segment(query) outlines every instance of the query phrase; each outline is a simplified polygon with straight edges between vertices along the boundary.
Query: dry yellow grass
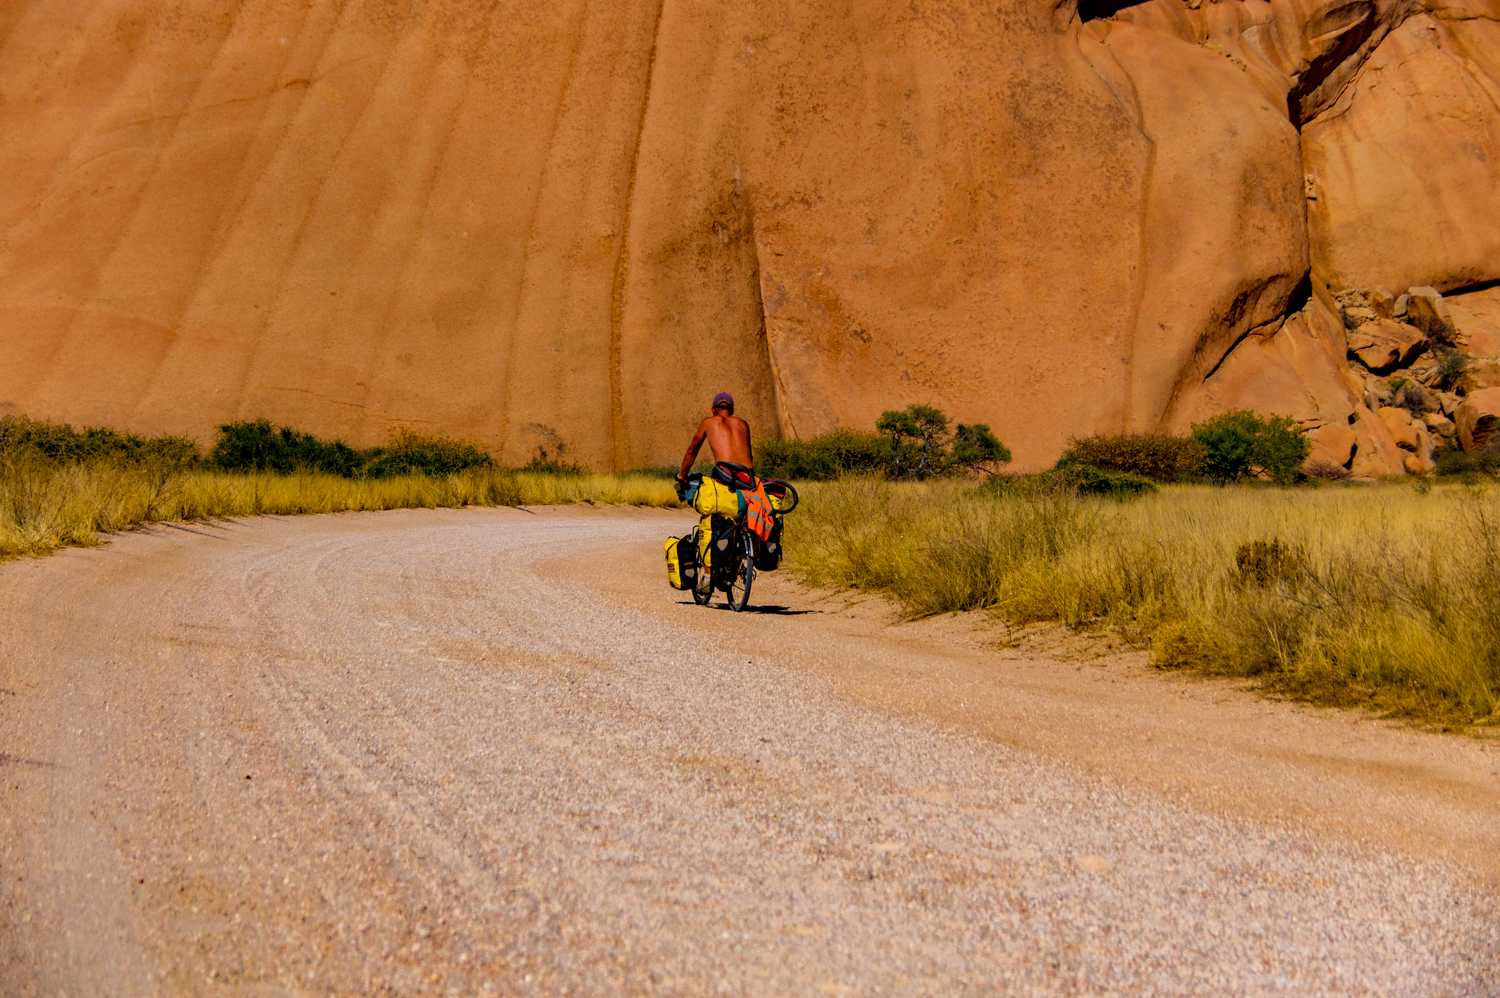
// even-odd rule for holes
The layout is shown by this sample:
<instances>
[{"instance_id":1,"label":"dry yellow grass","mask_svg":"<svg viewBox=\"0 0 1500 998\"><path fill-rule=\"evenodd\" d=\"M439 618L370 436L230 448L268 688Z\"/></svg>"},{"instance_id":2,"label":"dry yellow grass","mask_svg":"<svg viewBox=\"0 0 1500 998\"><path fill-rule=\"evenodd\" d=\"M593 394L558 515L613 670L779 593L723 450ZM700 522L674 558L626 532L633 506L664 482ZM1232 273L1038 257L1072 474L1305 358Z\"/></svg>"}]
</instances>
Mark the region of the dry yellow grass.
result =
<instances>
[{"instance_id":1,"label":"dry yellow grass","mask_svg":"<svg viewBox=\"0 0 1500 998\"><path fill-rule=\"evenodd\" d=\"M804 486L802 510L788 522L787 548L795 571L813 584L854 586L889 592L914 615L985 608L1015 623L1055 621L1076 627L1108 627L1147 648L1158 665L1261 678L1275 689L1317 702L1366 705L1444 726L1500 723L1500 503L1493 494L1457 485L1418 490L1408 485L1283 490L1179 485L1125 505L1038 488L1003 497L948 483L898 486L868 479Z\"/></svg>"},{"instance_id":2,"label":"dry yellow grass","mask_svg":"<svg viewBox=\"0 0 1500 998\"><path fill-rule=\"evenodd\" d=\"M240 516L481 505L553 505L580 502L652 506L678 506L671 482L642 476L592 475L571 476L477 468L441 478L417 475L375 480L354 480L323 474L232 474L201 471L176 471L163 467L121 465L105 461L59 464L23 458L0 462L0 557L42 554L63 546L100 543L100 535L155 521L216 519Z\"/></svg>"}]
</instances>

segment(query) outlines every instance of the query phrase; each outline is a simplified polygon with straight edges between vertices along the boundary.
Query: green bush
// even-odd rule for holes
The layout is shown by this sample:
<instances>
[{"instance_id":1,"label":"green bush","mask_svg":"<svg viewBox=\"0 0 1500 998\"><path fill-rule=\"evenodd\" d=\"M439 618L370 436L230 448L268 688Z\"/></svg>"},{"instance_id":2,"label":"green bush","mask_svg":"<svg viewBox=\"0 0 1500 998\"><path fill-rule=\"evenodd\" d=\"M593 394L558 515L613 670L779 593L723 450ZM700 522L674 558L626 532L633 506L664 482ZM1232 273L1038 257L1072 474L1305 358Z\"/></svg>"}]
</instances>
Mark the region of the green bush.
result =
<instances>
[{"instance_id":1,"label":"green bush","mask_svg":"<svg viewBox=\"0 0 1500 998\"><path fill-rule=\"evenodd\" d=\"M366 458L341 441L326 442L288 427L276 427L267 419L231 423L219 426L219 435L208 457L210 468L226 471L290 473L294 471L322 472L348 478L358 477Z\"/></svg>"},{"instance_id":2,"label":"green bush","mask_svg":"<svg viewBox=\"0 0 1500 998\"><path fill-rule=\"evenodd\" d=\"M361 479L376 479L412 474L443 476L467 469L493 466L490 455L470 444L434 436L423 436L407 432L398 433L387 447L357 450L341 441L324 441L288 427L277 427L265 419L224 424L207 461L209 467L220 471L289 473L314 472Z\"/></svg>"},{"instance_id":3,"label":"green bush","mask_svg":"<svg viewBox=\"0 0 1500 998\"><path fill-rule=\"evenodd\" d=\"M901 411L884 411L877 421L877 434L843 429L805 440L766 440L756 443L756 472L764 478L828 481L852 474L877 474L896 479L913 476L919 479L970 471L998 474L998 466L1011 461L1011 453L985 424L950 424L949 418L934 406L912 405Z\"/></svg>"},{"instance_id":4,"label":"green bush","mask_svg":"<svg viewBox=\"0 0 1500 998\"><path fill-rule=\"evenodd\" d=\"M1202 423L1192 425L1192 436L1205 450L1204 470L1211 479L1221 482L1236 481L1252 471L1261 471L1280 484L1289 484L1301 476L1301 465L1311 451L1311 441L1290 417L1279 416L1263 419L1248 410L1236 410L1219 414Z\"/></svg>"},{"instance_id":5,"label":"green bush","mask_svg":"<svg viewBox=\"0 0 1500 998\"><path fill-rule=\"evenodd\" d=\"M873 473L882 471L890 464L891 446L877 434L842 429L804 440L766 439L755 443L756 472L760 477L794 480L833 480L850 473Z\"/></svg>"},{"instance_id":6,"label":"green bush","mask_svg":"<svg viewBox=\"0 0 1500 998\"><path fill-rule=\"evenodd\" d=\"M1402 382L1398 388L1392 381L1392 405L1404 409L1414 417L1420 418L1424 413L1438 411L1440 406L1436 397L1417 381L1402 378Z\"/></svg>"},{"instance_id":7,"label":"green bush","mask_svg":"<svg viewBox=\"0 0 1500 998\"><path fill-rule=\"evenodd\" d=\"M133 465L150 464L175 468L188 467L198 462L200 456L196 443L188 438L169 435L147 437L95 427L74 431L70 424L33 420L20 415L0 416L0 457L15 458L27 457L60 464L73 464L101 460Z\"/></svg>"},{"instance_id":8,"label":"green bush","mask_svg":"<svg viewBox=\"0 0 1500 998\"><path fill-rule=\"evenodd\" d=\"M1454 348L1445 348L1439 352L1436 384L1440 389L1451 391L1465 386L1468 379L1469 360L1463 352Z\"/></svg>"},{"instance_id":9,"label":"green bush","mask_svg":"<svg viewBox=\"0 0 1500 998\"><path fill-rule=\"evenodd\" d=\"M1099 435L1073 441L1058 462L1058 466L1087 465L1107 471L1131 473L1154 481L1167 482L1190 480L1203 475L1206 453L1203 443L1191 437L1181 437L1164 434L1126 434L1109 436Z\"/></svg>"}]
</instances>

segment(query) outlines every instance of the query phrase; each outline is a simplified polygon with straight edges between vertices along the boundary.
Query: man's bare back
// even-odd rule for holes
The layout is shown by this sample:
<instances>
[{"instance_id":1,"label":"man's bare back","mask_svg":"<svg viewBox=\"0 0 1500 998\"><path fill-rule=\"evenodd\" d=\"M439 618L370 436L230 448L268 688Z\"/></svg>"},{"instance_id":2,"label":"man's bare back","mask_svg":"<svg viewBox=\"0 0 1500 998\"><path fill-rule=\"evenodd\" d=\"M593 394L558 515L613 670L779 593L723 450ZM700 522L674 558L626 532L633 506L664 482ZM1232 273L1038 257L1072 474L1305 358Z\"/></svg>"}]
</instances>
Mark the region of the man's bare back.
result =
<instances>
[{"instance_id":1,"label":"man's bare back","mask_svg":"<svg viewBox=\"0 0 1500 998\"><path fill-rule=\"evenodd\" d=\"M733 399L723 392L715 398L712 414L701 422L686 452L678 477L685 480L692 467L704 442L707 441L716 461L740 464L753 469L753 454L750 429L746 421L733 415Z\"/></svg>"}]
</instances>

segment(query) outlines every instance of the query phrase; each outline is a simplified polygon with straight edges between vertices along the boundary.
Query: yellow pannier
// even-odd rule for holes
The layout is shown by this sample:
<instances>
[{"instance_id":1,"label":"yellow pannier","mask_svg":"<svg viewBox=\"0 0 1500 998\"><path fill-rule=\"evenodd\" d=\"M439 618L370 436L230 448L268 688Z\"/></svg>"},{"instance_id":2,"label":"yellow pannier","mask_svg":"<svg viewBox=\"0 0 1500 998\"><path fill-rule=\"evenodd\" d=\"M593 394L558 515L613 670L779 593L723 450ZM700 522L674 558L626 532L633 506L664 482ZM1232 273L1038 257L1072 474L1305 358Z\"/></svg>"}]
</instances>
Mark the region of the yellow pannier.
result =
<instances>
[{"instance_id":1,"label":"yellow pannier","mask_svg":"<svg viewBox=\"0 0 1500 998\"><path fill-rule=\"evenodd\" d=\"M697 579L698 563L697 552L693 537L691 535L682 538L672 537L665 542L665 553L669 583L675 590L687 590L692 589Z\"/></svg>"}]
</instances>

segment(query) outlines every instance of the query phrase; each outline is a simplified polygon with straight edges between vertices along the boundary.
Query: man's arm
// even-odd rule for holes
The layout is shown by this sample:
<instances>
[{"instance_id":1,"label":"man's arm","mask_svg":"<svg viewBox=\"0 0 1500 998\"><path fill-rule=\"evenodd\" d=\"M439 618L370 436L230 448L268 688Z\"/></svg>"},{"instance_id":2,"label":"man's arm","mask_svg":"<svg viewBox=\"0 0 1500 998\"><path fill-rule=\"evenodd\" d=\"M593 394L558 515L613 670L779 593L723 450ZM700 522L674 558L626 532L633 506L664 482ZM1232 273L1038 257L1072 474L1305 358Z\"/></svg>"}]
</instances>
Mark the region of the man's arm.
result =
<instances>
[{"instance_id":1,"label":"man's arm","mask_svg":"<svg viewBox=\"0 0 1500 998\"><path fill-rule=\"evenodd\" d=\"M706 419L700 426L694 436L687 450L677 477L678 481L685 480L694 463L706 437Z\"/></svg>"}]
</instances>

